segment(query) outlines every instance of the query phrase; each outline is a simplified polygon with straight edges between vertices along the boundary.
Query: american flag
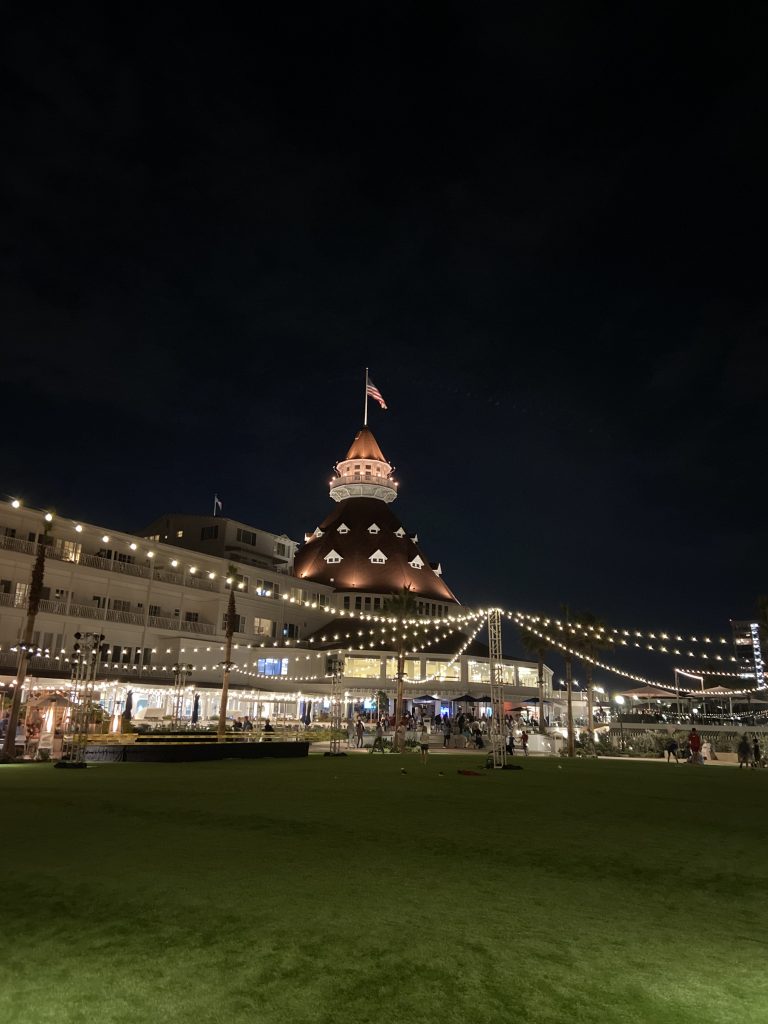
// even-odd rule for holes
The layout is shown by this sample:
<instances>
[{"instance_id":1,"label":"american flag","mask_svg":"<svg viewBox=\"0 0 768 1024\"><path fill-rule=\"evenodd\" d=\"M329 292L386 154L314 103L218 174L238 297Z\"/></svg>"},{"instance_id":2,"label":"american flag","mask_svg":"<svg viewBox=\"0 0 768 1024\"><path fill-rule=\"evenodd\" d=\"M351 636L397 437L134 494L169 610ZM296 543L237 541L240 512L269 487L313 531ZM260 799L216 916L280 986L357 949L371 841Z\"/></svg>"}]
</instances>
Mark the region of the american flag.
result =
<instances>
[{"instance_id":1,"label":"american flag","mask_svg":"<svg viewBox=\"0 0 768 1024\"><path fill-rule=\"evenodd\" d=\"M388 408L379 389L378 389L368 377L366 387L366 394L377 401L382 409L386 410Z\"/></svg>"}]
</instances>

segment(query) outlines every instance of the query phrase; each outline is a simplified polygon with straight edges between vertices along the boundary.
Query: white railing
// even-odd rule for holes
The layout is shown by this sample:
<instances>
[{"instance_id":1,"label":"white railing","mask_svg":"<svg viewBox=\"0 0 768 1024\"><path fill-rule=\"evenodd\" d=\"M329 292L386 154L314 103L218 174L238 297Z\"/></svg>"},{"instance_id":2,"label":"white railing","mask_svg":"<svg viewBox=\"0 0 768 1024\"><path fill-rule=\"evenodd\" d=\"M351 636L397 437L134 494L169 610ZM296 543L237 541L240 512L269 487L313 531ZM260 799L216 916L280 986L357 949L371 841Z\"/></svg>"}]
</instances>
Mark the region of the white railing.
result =
<instances>
[{"instance_id":1,"label":"white railing","mask_svg":"<svg viewBox=\"0 0 768 1024\"><path fill-rule=\"evenodd\" d=\"M85 553L81 553L79 560L80 564L88 567L102 569L108 571L111 569L112 563L110 560L97 556Z\"/></svg>"},{"instance_id":2,"label":"white railing","mask_svg":"<svg viewBox=\"0 0 768 1024\"><path fill-rule=\"evenodd\" d=\"M212 635L215 633L215 629L213 625L205 622L191 622L183 621L179 627L181 631L185 631L192 632L204 635Z\"/></svg>"},{"instance_id":3,"label":"white railing","mask_svg":"<svg viewBox=\"0 0 768 1024\"><path fill-rule=\"evenodd\" d=\"M66 614L66 603L64 602L51 600L40 600L38 610L41 612L56 614Z\"/></svg>"},{"instance_id":4,"label":"white railing","mask_svg":"<svg viewBox=\"0 0 768 1024\"><path fill-rule=\"evenodd\" d=\"M13 594L0 593L0 606L11 607L15 606L15 600Z\"/></svg>"},{"instance_id":5,"label":"white railing","mask_svg":"<svg viewBox=\"0 0 768 1024\"><path fill-rule=\"evenodd\" d=\"M110 609L106 613L106 620L109 621L123 624L140 625L144 625L144 616L140 613Z\"/></svg>"},{"instance_id":6,"label":"white railing","mask_svg":"<svg viewBox=\"0 0 768 1024\"><path fill-rule=\"evenodd\" d=\"M181 584L183 581L183 576L180 574L163 570L155 570L154 576L153 578L158 581L174 584Z\"/></svg>"},{"instance_id":7,"label":"white railing","mask_svg":"<svg viewBox=\"0 0 768 1024\"><path fill-rule=\"evenodd\" d=\"M105 617L105 610L92 605L73 604L70 605L70 616L74 617L98 619L103 620Z\"/></svg>"},{"instance_id":8,"label":"white railing","mask_svg":"<svg viewBox=\"0 0 768 1024\"><path fill-rule=\"evenodd\" d=\"M0 549L8 550L32 555L36 554L37 545L35 543L8 536L0 536Z\"/></svg>"},{"instance_id":9,"label":"white railing","mask_svg":"<svg viewBox=\"0 0 768 1024\"><path fill-rule=\"evenodd\" d=\"M185 582L189 586L193 588L218 592L220 588L218 584L214 581L207 579L194 576L188 576Z\"/></svg>"},{"instance_id":10,"label":"white railing","mask_svg":"<svg viewBox=\"0 0 768 1024\"><path fill-rule=\"evenodd\" d=\"M179 619L174 617L154 616L150 615L148 618L148 626L151 628L179 630Z\"/></svg>"},{"instance_id":11,"label":"white railing","mask_svg":"<svg viewBox=\"0 0 768 1024\"><path fill-rule=\"evenodd\" d=\"M149 578L150 574L149 568L129 562L116 560L110 562L111 570L122 574L135 576L143 578Z\"/></svg>"}]
</instances>

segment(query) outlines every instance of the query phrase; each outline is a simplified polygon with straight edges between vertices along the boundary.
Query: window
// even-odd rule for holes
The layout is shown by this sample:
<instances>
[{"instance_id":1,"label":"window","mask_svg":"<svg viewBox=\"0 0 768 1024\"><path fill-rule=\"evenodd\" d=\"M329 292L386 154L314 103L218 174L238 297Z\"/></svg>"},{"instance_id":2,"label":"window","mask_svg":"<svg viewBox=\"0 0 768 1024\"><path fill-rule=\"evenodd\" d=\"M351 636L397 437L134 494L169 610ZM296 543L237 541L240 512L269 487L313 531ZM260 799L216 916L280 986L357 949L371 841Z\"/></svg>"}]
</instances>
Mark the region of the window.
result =
<instances>
[{"instance_id":1,"label":"window","mask_svg":"<svg viewBox=\"0 0 768 1024\"><path fill-rule=\"evenodd\" d=\"M396 532L395 530L395 535L400 538L403 538L405 535L405 531L401 526Z\"/></svg>"},{"instance_id":2,"label":"window","mask_svg":"<svg viewBox=\"0 0 768 1024\"><path fill-rule=\"evenodd\" d=\"M217 525L203 527L201 528L200 537L201 540L209 540L218 538L219 529Z\"/></svg>"},{"instance_id":3,"label":"window","mask_svg":"<svg viewBox=\"0 0 768 1024\"><path fill-rule=\"evenodd\" d=\"M126 600L118 599L112 599L112 609L116 611L126 612L130 612L131 608L131 602Z\"/></svg>"},{"instance_id":4,"label":"window","mask_svg":"<svg viewBox=\"0 0 768 1024\"><path fill-rule=\"evenodd\" d=\"M287 545L282 542L277 542L275 546L275 551L278 556L286 557L287 553Z\"/></svg>"},{"instance_id":5,"label":"window","mask_svg":"<svg viewBox=\"0 0 768 1024\"><path fill-rule=\"evenodd\" d=\"M314 532L313 536L316 538L320 538L325 535L324 534L324 530L323 532L318 526Z\"/></svg>"},{"instance_id":6,"label":"window","mask_svg":"<svg viewBox=\"0 0 768 1024\"><path fill-rule=\"evenodd\" d=\"M177 530L176 533L176 537L179 539L183 538L184 534L183 528L182 530Z\"/></svg>"},{"instance_id":7,"label":"window","mask_svg":"<svg viewBox=\"0 0 768 1024\"><path fill-rule=\"evenodd\" d=\"M287 659L273 658L260 658L257 662L257 669L259 674L270 676L283 676L287 675L288 666Z\"/></svg>"},{"instance_id":8,"label":"window","mask_svg":"<svg viewBox=\"0 0 768 1024\"><path fill-rule=\"evenodd\" d=\"M151 604L149 608L148 614L153 617L159 617L161 614L161 605Z\"/></svg>"},{"instance_id":9,"label":"window","mask_svg":"<svg viewBox=\"0 0 768 1024\"><path fill-rule=\"evenodd\" d=\"M82 549L82 545L76 542L59 539L53 543L53 550L56 556L63 561L79 563Z\"/></svg>"},{"instance_id":10,"label":"window","mask_svg":"<svg viewBox=\"0 0 768 1024\"><path fill-rule=\"evenodd\" d=\"M254 546L257 544L257 536L256 532L245 530L238 528L236 532L237 540L242 543Z\"/></svg>"},{"instance_id":11,"label":"window","mask_svg":"<svg viewBox=\"0 0 768 1024\"><path fill-rule=\"evenodd\" d=\"M348 595L343 597L343 605L344 609L349 609L350 607L350 598Z\"/></svg>"},{"instance_id":12,"label":"window","mask_svg":"<svg viewBox=\"0 0 768 1024\"><path fill-rule=\"evenodd\" d=\"M31 585L27 583L16 583L15 589L14 602L14 607L25 607L28 599Z\"/></svg>"},{"instance_id":13,"label":"window","mask_svg":"<svg viewBox=\"0 0 768 1024\"><path fill-rule=\"evenodd\" d=\"M155 535L150 535L146 538L151 541L158 542L160 541L160 535L158 534L153 534Z\"/></svg>"},{"instance_id":14,"label":"window","mask_svg":"<svg viewBox=\"0 0 768 1024\"><path fill-rule=\"evenodd\" d=\"M197 623L199 620L199 612L187 611L184 615L184 621L190 623Z\"/></svg>"},{"instance_id":15,"label":"window","mask_svg":"<svg viewBox=\"0 0 768 1024\"><path fill-rule=\"evenodd\" d=\"M378 534L381 530L375 522L368 527L368 532L371 534Z\"/></svg>"},{"instance_id":16,"label":"window","mask_svg":"<svg viewBox=\"0 0 768 1024\"><path fill-rule=\"evenodd\" d=\"M234 632L243 633L246 631L246 621L244 616L236 614L234 617ZM227 613L225 612L222 617L222 624L221 628L224 633L227 629Z\"/></svg>"},{"instance_id":17,"label":"window","mask_svg":"<svg viewBox=\"0 0 768 1024\"><path fill-rule=\"evenodd\" d=\"M337 529L337 532L342 535L350 532L350 528L344 523L341 523Z\"/></svg>"},{"instance_id":18,"label":"window","mask_svg":"<svg viewBox=\"0 0 768 1024\"><path fill-rule=\"evenodd\" d=\"M486 683L490 682L490 671L488 662L468 661L468 678L470 682L479 682Z\"/></svg>"},{"instance_id":19,"label":"window","mask_svg":"<svg viewBox=\"0 0 768 1024\"><path fill-rule=\"evenodd\" d=\"M274 636L274 631L275 623L271 620L259 617L255 617L253 621L253 631L254 635L264 637L270 637Z\"/></svg>"},{"instance_id":20,"label":"window","mask_svg":"<svg viewBox=\"0 0 768 1024\"><path fill-rule=\"evenodd\" d=\"M379 548L369 557L369 561L374 564L383 564L387 562L387 558Z\"/></svg>"},{"instance_id":21,"label":"window","mask_svg":"<svg viewBox=\"0 0 768 1024\"><path fill-rule=\"evenodd\" d=\"M362 608L362 598L359 594L355 598L355 609L357 610L361 610Z\"/></svg>"},{"instance_id":22,"label":"window","mask_svg":"<svg viewBox=\"0 0 768 1024\"><path fill-rule=\"evenodd\" d=\"M6 527L4 531L4 535L9 538L15 538L16 534L16 529L12 528Z\"/></svg>"},{"instance_id":23,"label":"window","mask_svg":"<svg viewBox=\"0 0 768 1024\"><path fill-rule=\"evenodd\" d=\"M11 580L0 580L0 593L7 594L11 593Z\"/></svg>"},{"instance_id":24,"label":"window","mask_svg":"<svg viewBox=\"0 0 768 1024\"><path fill-rule=\"evenodd\" d=\"M421 569L424 565L423 561L419 555L417 555L408 563L414 568Z\"/></svg>"},{"instance_id":25,"label":"window","mask_svg":"<svg viewBox=\"0 0 768 1024\"><path fill-rule=\"evenodd\" d=\"M420 661L417 659L405 659L404 664L404 671L407 678L412 681L418 681L421 677L421 672ZM386 674L388 678L395 678L397 674L397 658L388 658L386 662Z\"/></svg>"},{"instance_id":26,"label":"window","mask_svg":"<svg viewBox=\"0 0 768 1024\"><path fill-rule=\"evenodd\" d=\"M347 656L345 662L344 676L352 678L365 678L380 679L381 661L379 657L363 657Z\"/></svg>"},{"instance_id":27,"label":"window","mask_svg":"<svg viewBox=\"0 0 768 1024\"><path fill-rule=\"evenodd\" d=\"M458 660L451 665L447 661L426 660L426 672L427 676L434 675L437 680L447 680L456 681L460 680L460 664Z\"/></svg>"},{"instance_id":28,"label":"window","mask_svg":"<svg viewBox=\"0 0 768 1024\"><path fill-rule=\"evenodd\" d=\"M335 550L331 550L325 557L326 564L337 564L341 562L342 558Z\"/></svg>"},{"instance_id":29,"label":"window","mask_svg":"<svg viewBox=\"0 0 768 1024\"><path fill-rule=\"evenodd\" d=\"M299 629L297 624L293 623L286 623L283 627L282 633L284 638L289 639L299 639Z\"/></svg>"}]
</instances>

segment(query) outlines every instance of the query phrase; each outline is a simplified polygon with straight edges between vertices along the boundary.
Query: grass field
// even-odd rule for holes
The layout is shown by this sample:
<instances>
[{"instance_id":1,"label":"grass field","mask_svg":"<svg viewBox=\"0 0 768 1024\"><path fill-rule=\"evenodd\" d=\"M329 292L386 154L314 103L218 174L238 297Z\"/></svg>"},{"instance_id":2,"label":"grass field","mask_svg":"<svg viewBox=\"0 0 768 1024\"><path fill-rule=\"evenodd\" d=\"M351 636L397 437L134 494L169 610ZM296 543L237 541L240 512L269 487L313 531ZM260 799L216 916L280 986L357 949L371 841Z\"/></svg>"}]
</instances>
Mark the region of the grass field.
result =
<instances>
[{"instance_id":1,"label":"grass field","mask_svg":"<svg viewBox=\"0 0 768 1024\"><path fill-rule=\"evenodd\" d=\"M768 772L624 762L528 760L523 771L458 775L474 758L437 756L423 769L415 756L353 756L332 761L315 755L306 760L180 765L103 765L81 772L58 772L49 765L0 766L2 901L0 921L0 1021L4 1024L280 1022L554 1022L731 1022L768 1020L765 917Z\"/></svg>"}]
</instances>

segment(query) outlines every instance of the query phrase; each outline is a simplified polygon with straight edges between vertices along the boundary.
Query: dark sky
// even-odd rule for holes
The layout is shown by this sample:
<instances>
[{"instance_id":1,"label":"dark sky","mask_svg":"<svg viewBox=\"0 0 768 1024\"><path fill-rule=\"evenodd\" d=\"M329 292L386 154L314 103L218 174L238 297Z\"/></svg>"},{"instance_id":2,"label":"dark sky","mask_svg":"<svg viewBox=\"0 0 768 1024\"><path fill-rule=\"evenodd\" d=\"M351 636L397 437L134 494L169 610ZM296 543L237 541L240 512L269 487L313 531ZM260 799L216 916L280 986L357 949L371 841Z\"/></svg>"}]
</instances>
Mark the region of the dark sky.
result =
<instances>
[{"instance_id":1,"label":"dark sky","mask_svg":"<svg viewBox=\"0 0 768 1024\"><path fill-rule=\"evenodd\" d=\"M555 612L563 600L621 626L728 630L728 617L749 615L765 581L766 237L766 5L722 5L712 20L685 4L615 6L566 3L516 5L502 16L481 5L375 5L326 5L245 21L209 7L204 16L99 12L80 25L66 9L44 21L7 21L2 69L2 171L3 491L74 516L130 530L169 510L207 512L217 490L229 515L300 538L326 515L329 468L344 453L361 421L365 365L391 407L371 414L372 427L402 481L398 512L463 600Z\"/></svg>"}]
</instances>

